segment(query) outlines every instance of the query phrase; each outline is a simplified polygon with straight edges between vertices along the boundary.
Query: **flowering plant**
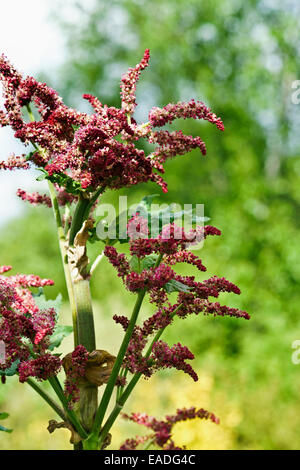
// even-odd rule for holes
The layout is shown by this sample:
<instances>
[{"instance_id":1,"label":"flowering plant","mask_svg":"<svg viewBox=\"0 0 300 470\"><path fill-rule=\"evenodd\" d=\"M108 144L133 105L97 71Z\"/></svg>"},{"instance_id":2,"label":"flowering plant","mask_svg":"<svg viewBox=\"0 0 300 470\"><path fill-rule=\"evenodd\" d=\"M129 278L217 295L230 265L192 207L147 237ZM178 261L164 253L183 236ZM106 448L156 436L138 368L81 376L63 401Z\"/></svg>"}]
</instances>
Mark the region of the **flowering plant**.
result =
<instances>
[{"instance_id":1,"label":"flowering plant","mask_svg":"<svg viewBox=\"0 0 300 470\"><path fill-rule=\"evenodd\" d=\"M23 78L3 55L0 60L0 73L5 97L5 110L0 111L0 125L12 127L16 138L33 148L27 155L11 156L0 164L1 170L27 169L34 165L41 173L40 179L48 180L49 194L29 193L19 189L17 195L33 205L42 204L53 208L72 315L73 327L59 325L58 314L61 298L46 300L42 288L54 282L31 275L7 275L11 266L0 267L0 339L5 346L5 357L0 360L0 372L3 384L8 376L18 374L20 382L28 383L55 411L63 422L51 420L48 427L49 433L63 426L71 430L71 441L76 449L103 449L109 446L111 428L140 378L148 378L160 369L171 368L181 370L197 381L197 374L189 362L194 358L193 353L179 342L171 347L160 338L176 316L183 319L192 314L231 316L248 319L247 313L211 300L218 297L220 292L240 293L239 288L224 278L213 277L200 281L193 276L179 275L173 268L179 263L187 263L201 272L207 271L200 258L190 250L209 236L219 236L221 232L216 227L199 225L199 217L192 213L192 225L188 231L175 223L178 214L168 208L168 223L164 223L166 211L151 212L152 195L145 197L135 213L126 217L125 236L120 231L120 213L116 221L117 230L112 238L108 229L104 239L99 236L94 211L104 191L126 187L149 181L156 182L165 193L168 187L162 177L166 160L198 148L205 155L205 144L200 138L184 135L181 131L155 130L180 118L204 119L224 130L222 121L201 102L193 100L150 109L148 122L140 124L133 117L136 105L135 90L141 72L149 64L149 49L140 63L123 75L121 82L121 109L107 106L91 95L82 95L93 107L93 114L79 112L66 106L54 90L30 77ZM104 243L103 254L114 267L124 285L136 298L131 317L114 315L113 320L124 328L124 337L116 356L96 347L89 281L102 255L90 264L87 251L88 241ZM136 449L140 444L154 445L164 449L178 449L172 439L171 431L176 422L188 419L209 419L218 424L218 419L205 409L182 409L160 421L139 413L123 416L154 431L149 436L126 440L121 449ZM54 351L72 330L74 337L74 350L62 358ZM138 325L138 316L146 296L154 308L154 314ZM136 145L143 138L156 148L148 155ZM48 380L57 398L49 395L38 382ZM116 243L128 243L129 256L116 249ZM66 377L63 387L57 375L62 368ZM116 400L112 411L106 416L115 390ZM98 387L105 389L98 406ZM32 293L31 287L39 287L38 293Z\"/></svg>"}]
</instances>

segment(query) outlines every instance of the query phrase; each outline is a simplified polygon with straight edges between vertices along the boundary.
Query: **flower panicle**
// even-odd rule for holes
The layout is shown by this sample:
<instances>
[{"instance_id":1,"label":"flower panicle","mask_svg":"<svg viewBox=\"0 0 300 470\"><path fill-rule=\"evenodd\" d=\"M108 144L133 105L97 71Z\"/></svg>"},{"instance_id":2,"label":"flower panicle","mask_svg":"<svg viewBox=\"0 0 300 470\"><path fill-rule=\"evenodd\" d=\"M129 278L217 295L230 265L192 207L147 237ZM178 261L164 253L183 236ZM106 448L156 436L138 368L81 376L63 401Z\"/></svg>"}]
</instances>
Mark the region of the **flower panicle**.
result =
<instances>
[{"instance_id":1,"label":"flower panicle","mask_svg":"<svg viewBox=\"0 0 300 470\"><path fill-rule=\"evenodd\" d=\"M70 355L71 362L66 371L65 369L66 374L65 387L65 393L69 401L69 405L70 409L79 399L80 395L79 381L85 376L86 370L89 354L85 347L79 344Z\"/></svg>"},{"instance_id":2,"label":"flower panicle","mask_svg":"<svg viewBox=\"0 0 300 470\"><path fill-rule=\"evenodd\" d=\"M150 416L145 413L132 413L129 415L124 413L122 416L124 419L128 420L152 430L153 434L142 436L137 436L133 439L128 439L121 445L120 450L136 450L139 445L150 440L156 446L164 450L181 450L186 448L184 447L180 447L175 444L172 438L172 434L173 428L176 423L189 420L200 419L209 420L215 424L219 424L219 419L212 413L202 408L198 409L194 407L177 409L176 414L172 415L167 415L163 420L159 420L154 417Z\"/></svg>"},{"instance_id":3,"label":"flower panicle","mask_svg":"<svg viewBox=\"0 0 300 470\"><path fill-rule=\"evenodd\" d=\"M145 348L152 335L161 331L169 325L175 317L183 319L192 314L200 315L226 316L247 319L251 318L247 312L234 308L222 305L218 302L211 301L209 297L218 298L220 293L225 292L240 295L240 289L225 278L215 276L203 281L197 281L194 276L179 275L174 269L178 263L187 263L196 268L198 272L205 272L206 268L199 257L188 249L196 241L202 241L209 236L221 236L220 230L210 225L197 227L188 233L174 223L164 226L156 238L149 238L148 221L141 216L136 214L130 220L128 224L129 244L130 252L133 258L129 261L124 253L119 253L114 246L106 246L104 253L111 264L115 267L125 286L130 291L136 293L144 290L149 294L151 303L156 305L157 309L155 313L144 321L141 327L136 324L124 358L123 367L127 368L131 373L138 373L143 375L147 378L160 369L173 368L187 373L194 381L198 380L197 374L186 360L193 360L194 356L186 346L182 346L179 342L171 347L163 341L158 340L153 342L150 352L145 355ZM130 320L125 316L116 315L112 318L126 331ZM175 303L170 303L168 294L175 291L177 296ZM139 261L132 264L134 257Z\"/></svg>"},{"instance_id":4,"label":"flower panicle","mask_svg":"<svg viewBox=\"0 0 300 470\"><path fill-rule=\"evenodd\" d=\"M133 68L129 68L129 70L122 77L120 86L121 90L122 108L124 112L130 115L134 112L136 105L136 98L135 94L136 88L136 84L139 78L141 71L145 69L149 65L150 53L149 49L146 49L143 57L140 63Z\"/></svg>"},{"instance_id":5,"label":"flower panicle","mask_svg":"<svg viewBox=\"0 0 300 470\"><path fill-rule=\"evenodd\" d=\"M216 125L219 130L224 131L224 125L221 119L216 116L209 108L207 108L203 102L192 99L188 102L183 102L171 103L162 108L156 107L152 108L149 114L149 121L153 127L162 127L168 123L172 123L176 119L182 118L183 119L191 118L196 119L202 119Z\"/></svg>"},{"instance_id":6,"label":"flower panicle","mask_svg":"<svg viewBox=\"0 0 300 470\"><path fill-rule=\"evenodd\" d=\"M96 97L84 93L83 98L89 101L93 109L91 114L80 112L66 106L55 90L31 77L23 77L9 62L4 55L0 56L0 77L3 87L5 109L0 111L0 126L9 126L15 131L15 137L25 144L33 143L35 150L27 158L15 157L6 162L0 162L0 169L28 168L30 162L45 172L47 178L54 183L58 181L61 188L77 196L82 192L93 193L99 188L117 189L151 181L159 185L167 193L167 185L159 173L164 173L164 164L167 159L184 154L198 147L203 155L207 152L202 138L185 135L179 131L172 132L155 129L180 118L204 119L214 124L220 129L224 128L221 119L216 117L203 103L192 100L186 103L169 104L163 108L153 108L149 114L149 122L138 124L132 116L136 106L136 85L141 73L149 64L150 53L147 48L141 62L124 74L121 80L121 108L105 106ZM134 144L141 138L146 139L157 147L148 155ZM32 120L38 115L35 121L27 122L23 115L23 108L33 106ZM74 193L74 183L77 189Z\"/></svg>"},{"instance_id":7,"label":"flower panicle","mask_svg":"<svg viewBox=\"0 0 300 470\"><path fill-rule=\"evenodd\" d=\"M11 269L11 266L0 266L0 339L5 343L5 362L0 364L0 370L5 376L5 370L12 366L13 363L18 363L17 369L20 382L24 382L30 377L34 377L40 380L45 380L50 377L57 374L61 367L61 361L57 356L49 352L50 338L54 331L57 319L55 309L51 307L49 308L41 309L36 305L34 296L28 288L31 287L40 287L53 285L53 281L49 279L43 279L38 276L20 274L8 276L2 275Z\"/></svg>"},{"instance_id":8,"label":"flower panicle","mask_svg":"<svg viewBox=\"0 0 300 470\"><path fill-rule=\"evenodd\" d=\"M34 206L39 205L44 205L48 207L52 207L51 199L48 195L44 194L44 195L37 193L39 192L30 193L26 192L26 191L19 188L16 193L18 197L20 197L23 201L27 201L28 202L32 205Z\"/></svg>"},{"instance_id":9,"label":"flower panicle","mask_svg":"<svg viewBox=\"0 0 300 470\"><path fill-rule=\"evenodd\" d=\"M10 155L6 161L0 161L0 170L6 170L23 169L28 170L30 165L26 159L25 155L20 156L16 156L13 154L11 155Z\"/></svg>"}]
</instances>

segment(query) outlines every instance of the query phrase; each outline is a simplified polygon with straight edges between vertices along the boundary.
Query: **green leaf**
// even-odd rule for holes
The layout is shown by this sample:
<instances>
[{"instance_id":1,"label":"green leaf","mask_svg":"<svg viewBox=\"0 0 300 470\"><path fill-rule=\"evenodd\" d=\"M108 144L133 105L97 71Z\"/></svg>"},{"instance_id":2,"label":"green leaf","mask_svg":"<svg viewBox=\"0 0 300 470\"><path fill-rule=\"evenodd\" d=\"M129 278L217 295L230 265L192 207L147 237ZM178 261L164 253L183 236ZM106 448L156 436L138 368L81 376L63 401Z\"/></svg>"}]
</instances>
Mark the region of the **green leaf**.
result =
<instances>
[{"instance_id":1,"label":"green leaf","mask_svg":"<svg viewBox=\"0 0 300 470\"><path fill-rule=\"evenodd\" d=\"M154 211L151 211L151 207L153 200L157 195L155 194L148 196L144 197L137 207L136 210L141 216L148 219L148 225L150 233L153 238L157 237L161 231L164 225L175 222L177 220L188 220L191 225L202 223L205 221L209 220L209 218L197 215L195 208L191 209L176 210L176 204L171 204L166 206L165 208Z\"/></svg>"},{"instance_id":2,"label":"green leaf","mask_svg":"<svg viewBox=\"0 0 300 470\"><path fill-rule=\"evenodd\" d=\"M179 281L173 279L166 283L163 288L165 289L167 293L178 292L183 292L188 293L190 290L192 288L184 284Z\"/></svg>"},{"instance_id":3,"label":"green leaf","mask_svg":"<svg viewBox=\"0 0 300 470\"><path fill-rule=\"evenodd\" d=\"M46 299L43 288L39 288L39 291L35 294L33 294L34 299L37 306L41 310L46 310L50 308L54 308L56 315L56 323L59 317L59 312L61 308L62 302L62 297L60 293L55 299ZM65 325L56 325L53 333L50 338L50 343L48 348L51 352L57 347L59 347L64 338L73 332L73 327Z\"/></svg>"},{"instance_id":4,"label":"green leaf","mask_svg":"<svg viewBox=\"0 0 300 470\"><path fill-rule=\"evenodd\" d=\"M27 161L31 159L33 155L38 151L36 150L32 151L31 151L25 156L27 157L25 157Z\"/></svg>"},{"instance_id":5,"label":"green leaf","mask_svg":"<svg viewBox=\"0 0 300 470\"><path fill-rule=\"evenodd\" d=\"M159 194L155 194L146 196L139 202L134 211L147 220L148 222L149 233L151 237L156 238L159 234L164 226L177 220L184 220L189 222L191 226L207 221L209 218L200 216L196 214L196 209L180 210L176 210L176 204L171 204L161 209L155 211L151 211L151 206L154 199ZM117 241L121 244L128 243L129 239L127 235L127 224L133 214L133 212L128 214L127 211L123 211L108 225L104 217L102 216L96 220L96 227L98 223L103 223L107 234L107 239L101 241L110 245L114 245ZM92 242L99 240L96 231L92 231L89 241ZM125 214L126 222L122 224L123 226L121 231L120 224L120 220ZM109 239L109 231L116 234L116 239Z\"/></svg>"},{"instance_id":6,"label":"green leaf","mask_svg":"<svg viewBox=\"0 0 300 470\"><path fill-rule=\"evenodd\" d=\"M140 271L139 258L135 255L133 255L130 260L129 262L130 268L133 271L139 273Z\"/></svg>"},{"instance_id":7,"label":"green leaf","mask_svg":"<svg viewBox=\"0 0 300 470\"><path fill-rule=\"evenodd\" d=\"M35 179L37 180L35 181L41 182L39 181L43 181L47 178L47 174L45 173L44 173Z\"/></svg>"},{"instance_id":8,"label":"green leaf","mask_svg":"<svg viewBox=\"0 0 300 470\"><path fill-rule=\"evenodd\" d=\"M61 308L62 302L62 297L60 293L56 298L57 299L46 299L43 288L39 288L38 292L35 294L33 294L34 299L37 306L40 310L46 310L53 307L57 314Z\"/></svg>"},{"instance_id":9,"label":"green leaf","mask_svg":"<svg viewBox=\"0 0 300 470\"><path fill-rule=\"evenodd\" d=\"M148 269L154 266L158 258L158 255L156 254L152 254L147 256L142 260L142 269Z\"/></svg>"},{"instance_id":10,"label":"green leaf","mask_svg":"<svg viewBox=\"0 0 300 470\"><path fill-rule=\"evenodd\" d=\"M15 361L14 361L10 367L4 370L0 370L0 376L12 376L16 374L18 366L20 362L20 360L18 359Z\"/></svg>"},{"instance_id":11,"label":"green leaf","mask_svg":"<svg viewBox=\"0 0 300 470\"><path fill-rule=\"evenodd\" d=\"M51 337L50 338L50 344L48 348L52 352L55 348L59 347L65 337L66 337L73 332L73 328L72 326L62 325L57 325Z\"/></svg>"},{"instance_id":12,"label":"green leaf","mask_svg":"<svg viewBox=\"0 0 300 470\"><path fill-rule=\"evenodd\" d=\"M76 181L75 181L70 177L67 175L63 173L54 173L56 174L46 176L46 179L50 180L52 183L56 183L60 186L64 187L67 192L77 196L78 195L83 192L83 190L80 183Z\"/></svg>"},{"instance_id":13,"label":"green leaf","mask_svg":"<svg viewBox=\"0 0 300 470\"><path fill-rule=\"evenodd\" d=\"M152 254L150 255L149 255L144 258L139 259L138 256L134 255L131 258L129 262L130 267L132 271L134 271L138 273L142 272L144 269L148 269L154 266L157 260L158 256L157 254Z\"/></svg>"},{"instance_id":14,"label":"green leaf","mask_svg":"<svg viewBox=\"0 0 300 470\"><path fill-rule=\"evenodd\" d=\"M8 419L6 418L9 417L9 414L5 412L0 412L0 420ZM0 431L6 432L8 433L10 433L14 430L10 429L9 429L1 425L0 426Z\"/></svg>"}]
</instances>

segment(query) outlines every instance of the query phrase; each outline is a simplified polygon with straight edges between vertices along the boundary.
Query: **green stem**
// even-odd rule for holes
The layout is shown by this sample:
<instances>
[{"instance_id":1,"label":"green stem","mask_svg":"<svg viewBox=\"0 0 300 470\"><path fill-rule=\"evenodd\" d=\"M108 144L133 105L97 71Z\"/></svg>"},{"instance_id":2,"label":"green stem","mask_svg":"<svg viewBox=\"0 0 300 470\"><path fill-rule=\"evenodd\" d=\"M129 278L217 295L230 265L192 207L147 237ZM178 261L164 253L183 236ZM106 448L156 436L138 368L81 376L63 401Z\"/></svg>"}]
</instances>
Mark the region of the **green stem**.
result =
<instances>
[{"instance_id":1,"label":"green stem","mask_svg":"<svg viewBox=\"0 0 300 470\"><path fill-rule=\"evenodd\" d=\"M70 303L72 313L74 340L74 346L81 344L90 352L96 349L94 323L89 283L88 280L83 279L73 282L68 261L67 244L64 230L62 224L56 194L53 185L49 181L49 188L55 217L57 228L60 248ZM79 403L80 417L85 428L91 429L94 416L96 412L98 404L98 390L95 385L90 387L80 387L80 398ZM82 217L82 209L77 212L77 217ZM81 226L79 222L76 227Z\"/></svg>"},{"instance_id":2,"label":"green stem","mask_svg":"<svg viewBox=\"0 0 300 470\"><path fill-rule=\"evenodd\" d=\"M81 195L76 207L71 226L70 231L69 243L71 247L74 243L75 237L82 227L84 221L88 219L92 207L104 190L104 187L100 187L92 196L91 198L85 198Z\"/></svg>"},{"instance_id":3,"label":"green stem","mask_svg":"<svg viewBox=\"0 0 300 470\"><path fill-rule=\"evenodd\" d=\"M42 397L57 414L65 421L66 421L66 417L64 412L62 408L54 401L50 395L41 388L33 379L29 378L28 378L26 382L27 383Z\"/></svg>"},{"instance_id":4,"label":"green stem","mask_svg":"<svg viewBox=\"0 0 300 470\"><path fill-rule=\"evenodd\" d=\"M52 182L48 181L49 190L53 209L55 219L56 223L58 236L60 251L62 259L64 271L68 294L71 308L73 325L74 343L75 348L79 344L78 339L77 313L75 295L72 281L71 274L68 262L67 247L67 242L61 219L61 217L57 199L55 190Z\"/></svg>"},{"instance_id":5,"label":"green stem","mask_svg":"<svg viewBox=\"0 0 300 470\"><path fill-rule=\"evenodd\" d=\"M117 388L116 401L117 402L119 398L122 394L124 389L124 386L120 386ZM125 378L125 380L127 376L129 371L128 370L126 367L125 369L121 370L121 372L120 376Z\"/></svg>"},{"instance_id":6,"label":"green stem","mask_svg":"<svg viewBox=\"0 0 300 470\"><path fill-rule=\"evenodd\" d=\"M104 250L100 255L99 254L93 263L90 270L90 275L92 276L94 273L99 264L104 257Z\"/></svg>"},{"instance_id":7,"label":"green stem","mask_svg":"<svg viewBox=\"0 0 300 470\"><path fill-rule=\"evenodd\" d=\"M76 208L73 217L70 230L69 243L70 247L74 244L74 240L76 235L80 230L85 219L85 216L88 205L89 207L90 200L81 196L76 206Z\"/></svg>"},{"instance_id":8,"label":"green stem","mask_svg":"<svg viewBox=\"0 0 300 470\"><path fill-rule=\"evenodd\" d=\"M69 404L67 399L59 382L56 376L53 376L48 379L49 382L55 392L60 400L63 406L68 419L74 428L83 439L87 438L87 434L85 430L82 426L73 410L69 408Z\"/></svg>"},{"instance_id":9,"label":"green stem","mask_svg":"<svg viewBox=\"0 0 300 470\"><path fill-rule=\"evenodd\" d=\"M151 447L150 446L154 444L155 440L156 439L150 439L145 445L142 450L147 450Z\"/></svg>"},{"instance_id":10,"label":"green stem","mask_svg":"<svg viewBox=\"0 0 300 470\"><path fill-rule=\"evenodd\" d=\"M119 351L111 376L104 393L95 419L92 434L95 435L101 428L100 437L100 449L111 427L119 414L132 391L142 374L135 374L121 396L116 400L116 404L102 430L101 427L102 423L110 399L112 394L114 385L123 361L137 318L140 308L146 292L145 290L140 292L136 303L122 344ZM163 332L165 328L164 326L157 334L146 354L146 358L150 355L154 341L158 339ZM163 255L160 254L155 264L156 269L162 261ZM173 313L175 316L176 309Z\"/></svg>"},{"instance_id":11,"label":"green stem","mask_svg":"<svg viewBox=\"0 0 300 470\"><path fill-rule=\"evenodd\" d=\"M29 104L27 104L26 107L30 120L30 121L34 122L35 120L32 110Z\"/></svg>"},{"instance_id":12,"label":"green stem","mask_svg":"<svg viewBox=\"0 0 300 470\"><path fill-rule=\"evenodd\" d=\"M122 394L117 401L111 413L103 427L100 434L99 439L99 444L100 448L105 439L106 435L107 435L126 402L135 387L142 375L142 373L135 373L131 380L127 386ZM158 331L153 339L150 344L145 355L145 358L148 358L151 354L154 343L158 341L168 325L165 326ZM182 305L180 303L172 313L171 318L175 316L177 312Z\"/></svg>"},{"instance_id":13,"label":"green stem","mask_svg":"<svg viewBox=\"0 0 300 470\"><path fill-rule=\"evenodd\" d=\"M90 352L94 351L96 346L94 322L90 290L89 281L80 277L79 279L71 279L74 297L77 333L77 344L81 344ZM94 417L96 413L98 405L98 389L96 385L90 386L80 386L80 396L79 405L80 417L84 426L88 431L92 428ZM69 245L72 246L77 234L81 229L84 221L88 218L91 208L101 191L99 190L89 199L81 196L77 204L74 214L70 230Z\"/></svg>"},{"instance_id":14,"label":"green stem","mask_svg":"<svg viewBox=\"0 0 300 470\"><path fill-rule=\"evenodd\" d=\"M104 191L105 187L103 186L102 186L95 192L89 201L89 203L86 208L84 215L84 220L88 218L93 205L94 205L98 198Z\"/></svg>"},{"instance_id":15,"label":"green stem","mask_svg":"<svg viewBox=\"0 0 300 470\"><path fill-rule=\"evenodd\" d=\"M162 260L163 256L163 254L160 254L158 257L156 262L154 268L157 268L160 264Z\"/></svg>"},{"instance_id":16,"label":"green stem","mask_svg":"<svg viewBox=\"0 0 300 470\"><path fill-rule=\"evenodd\" d=\"M101 427L111 396L113 392L116 381L130 340L132 335L143 300L145 296L146 290L144 289L139 292L131 317L131 318L122 343L112 370L109 381L106 387L94 421L94 424L92 430L92 434L97 435Z\"/></svg>"},{"instance_id":17,"label":"green stem","mask_svg":"<svg viewBox=\"0 0 300 470\"><path fill-rule=\"evenodd\" d=\"M122 409L125 403L136 385L142 374L138 373L133 376L133 377L117 402L114 407L106 422L101 430L99 438L99 448L101 449L103 443L107 435Z\"/></svg>"},{"instance_id":18,"label":"green stem","mask_svg":"<svg viewBox=\"0 0 300 470\"><path fill-rule=\"evenodd\" d=\"M81 279L79 280L75 280L73 284L77 311L78 337L78 344L84 345L84 346L90 353L96 349L95 333L93 313L89 281L85 279Z\"/></svg>"}]
</instances>

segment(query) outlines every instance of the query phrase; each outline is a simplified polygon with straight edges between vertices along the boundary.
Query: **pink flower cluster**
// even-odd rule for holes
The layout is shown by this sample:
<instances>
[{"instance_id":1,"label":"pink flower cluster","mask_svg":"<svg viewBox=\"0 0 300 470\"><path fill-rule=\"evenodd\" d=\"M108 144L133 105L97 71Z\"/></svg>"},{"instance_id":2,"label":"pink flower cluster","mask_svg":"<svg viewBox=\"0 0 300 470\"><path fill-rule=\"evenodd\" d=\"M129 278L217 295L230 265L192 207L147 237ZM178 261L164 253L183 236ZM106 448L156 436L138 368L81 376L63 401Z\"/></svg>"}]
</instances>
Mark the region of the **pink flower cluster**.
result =
<instances>
[{"instance_id":1,"label":"pink flower cluster","mask_svg":"<svg viewBox=\"0 0 300 470\"><path fill-rule=\"evenodd\" d=\"M61 363L60 359L56 356L52 355L48 353L44 353L46 354L41 355L35 359L30 359L26 361L21 362L18 368L19 378L19 382L24 383L30 377L34 377L40 380L46 380L50 377L57 374L61 367Z\"/></svg>"},{"instance_id":2,"label":"pink flower cluster","mask_svg":"<svg viewBox=\"0 0 300 470\"><path fill-rule=\"evenodd\" d=\"M23 78L4 56L0 56L0 77L3 86L5 111L0 111L0 126L11 126L17 138L26 144L33 143L36 150L30 154L27 161L24 157L13 157L7 162L0 163L0 169L27 168L29 160L46 172L46 177L73 194L86 190L91 191L108 188L114 189L134 185L142 182L153 181L162 187L163 191L167 191L166 184L157 172L164 173L163 163L169 158L186 153L195 148L199 148L205 154L205 143L198 137L186 136L181 132L155 131L155 127L160 127L179 118L203 119L215 124L220 130L224 129L221 119L216 117L202 102L191 101L168 105L163 108L153 108L149 113L149 122L138 125L132 116L136 106L136 85L142 71L148 66L150 56L147 49L141 62L121 77L121 108L109 107L101 103L95 96L83 95L90 103L93 109L93 114L82 113L66 106L56 92L45 84L37 81L32 77ZM40 118L33 122L26 122L23 117L22 108L31 104L35 105L35 109ZM135 142L141 138L145 138L151 143L157 145L153 153L146 155L144 151L135 146Z\"/></svg>"},{"instance_id":3,"label":"pink flower cluster","mask_svg":"<svg viewBox=\"0 0 300 470\"><path fill-rule=\"evenodd\" d=\"M46 195L47 194L42 195L37 192L31 193L27 193L25 190L19 189L17 191L17 196L21 198L23 201L27 201L34 206L38 205L38 204L42 205L46 205L47 207L51 207L52 205L50 197Z\"/></svg>"},{"instance_id":4,"label":"pink flower cluster","mask_svg":"<svg viewBox=\"0 0 300 470\"><path fill-rule=\"evenodd\" d=\"M44 205L48 207L52 207L51 198L46 194L41 194L37 192L29 193L21 189L17 189L17 196L23 200L28 202L34 206L39 205ZM56 185L57 193L57 201L60 206L65 206L66 204L70 204L78 198L70 194L63 189Z\"/></svg>"},{"instance_id":5,"label":"pink flower cluster","mask_svg":"<svg viewBox=\"0 0 300 470\"><path fill-rule=\"evenodd\" d=\"M162 288L169 281L176 278L180 279L172 269L171 266L179 262L185 262L194 265L201 271L207 270L199 258L191 252L185 250L197 240L198 242L204 239L209 235L220 235L221 233L217 228L210 226L203 227L199 226L188 233L185 233L182 228L177 226L174 223L164 226L160 234L155 238L145 238L148 231L147 221L140 216L136 216L130 220L128 225L130 253L142 260L152 254L163 256L162 261L159 265L146 268L139 272L130 268L130 264L125 255L117 252L116 248L112 246L106 246L104 252L110 262L117 270L118 274L123 280L127 288L131 291L137 291L144 288L150 291L156 288ZM138 221L138 225L135 224L134 236L131 235L131 225L132 221ZM137 238L139 233L141 238Z\"/></svg>"},{"instance_id":6,"label":"pink flower cluster","mask_svg":"<svg viewBox=\"0 0 300 470\"><path fill-rule=\"evenodd\" d=\"M128 72L122 76L121 81L121 88L122 108L126 114L133 114L136 106L137 105L136 100L135 94L136 88L136 84L139 78L141 71L145 69L149 65L150 53L149 49L146 49L143 58L140 63L133 68L129 68Z\"/></svg>"},{"instance_id":7,"label":"pink flower cluster","mask_svg":"<svg viewBox=\"0 0 300 470\"><path fill-rule=\"evenodd\" d=\"M35 377L40 380L44 380L58 372L61 366L61 361L57 356L53 355L47 351L49 346L49 339L55 329L56 315L55 308L39 309L36 304L33 296L28 287L40 287L54 284L52 280L42 279L37 276L18 274L14 276L3 276L4 273L10 270L11 266L1 266L0 271L0 340L4 341L5 345L5 362L0 364L0 369L5 375L5 370L9 368L17 361L19 377L20 382L24 382L30 377Z\"/></svg>"},{"instance_id":8,"label":"pink flower cluster","mask_svg":"<svg viewBox=\"0 0 300 470\"><path fill-rule=\"evenodd\" d=\"M194 137L185 135L180 131L171 132L165 131L157 131L150 134L149 141L151 143L156 143L159 145L153 154L153 159L155 163L155 167L159 170L163 171L162 164L169 158L175 157L177 155L183 155L192 150L193 149L199 148L202 154L205 155L206 153L206 148L205 144L200 137Z\"/></svg>"},{"instance_id":9,"label":"pink flower cluster","mask_svg":"<svg viewBox=\"0 0 300 470\"><path fill-rule=\"evenodd\" d=\"M29 169L29 164L27 161L25 156L18 156L12 155L8 157L7 161L0 161L0 169L3 170L23 169Z\"/></svg>"},{"instance_id":10,"label":"pink flower cluster","mask_svg":"<svg viewBox=\"0 0 300 470\"><path fill-rule=\"evenodd\" d=\"M153 434L145 436L138 436L133 439L127 439L124 444L120 448L120 450L136 450L139 444L149 441L158 447L164 450L180 450L183 448L177 447L172 439L172 429L176 423L188 420L199 419L204 419L212 421L214 423L219 424L219 419L212 413L202 408L197 410L195 407L178 409L175 415L167 415L164 420L159 420L144 413L133 413L130 415L123 414L123 417L133 422L144 426L153 431Z\"/></svg>"},{"instance_id":11,"label":"pink flower cluster","mask_svg":"<svg viewBox=\"0 0 300 470\"><path fill-rule=\"evenodd\" d=\"M186 361L194 359L194 356L188 348L178 343L170 347L164 342L159 340L153 343L151 351L146 356L144 350L151 336L171 323L175 315L180 318L184 318L191 314L227 316L247 319L251 318L247 312L221 305L220 303L210 301L210 297L217 298L221 292L240 294L240 289L234 284L225 279L214 276L204 281L197 281L194 276L179 276L173 268L178 263L187 263L195 267L201 272L207 271L201 259L187 248L196 240L200 241L210 235L218 235L222 233L216 228L211 226L197 227L186 234L182 228L172 224L164 226L157 238L145 238L148 231L147 221L140 216L134 216L133 220L137 229L135 233L140 234L141 238L132 235L129 240L129 245L132 259L128 260L125 254L117 252L116 248L112 246L106 246L104 252L122 279L127 289L133 292L146 291L150 296L150 300L157 308L156 312L140 326L136 325L124 358L123 365L129 372L142 374L146 377L150 377L155 371L165 368L173 368L184 371L196 381L198 378L196 373ZM114 319L126 332L129 322L128 317L115 315ZM170 303L167 295L174 291L177 297L175 303ZM130 223L128 230L130 232Z\"/></svg>"},{"instance_id":12,"label":"pink flower cluster","mask_svg":"<svg viewBox=\"0 0 300 470\"><path fill-rule=\"evenodd\" d=\"M161 233L155 238L146 238L145 235L141 238L130 238L130 250L131 254L142 258L152 253L158 253L165 256L170 255L169 260L175 260L174 255L178 256L178 262L180 256L187 257L184 261L188 262L188 258L191 263L192 259L196 260L192 254L185 255L178 254L178 250L184 250L190 246L201 242L210 235L220 235L221 233L217 228L210 226L197 226L196 229L192 229L187 233L180 227L174 223L163 226ZM142 219L141 215L138 219ZM146 233L144 228L144 235Z\"/></svg>"},{"instance_id":13,"label":"pink flower cluster","mask_svg":"<svg viewBox=\"0 0 300 470\"><path fill-rule=\"evenodd\" d=\"M185 360L190 360L194 359L194 355L186 346L182 346L179 342L172 347L169 347L165 342L161 341L156 341L153 346L152 351L150 358L150 362L154 361L155 367L157 370L165 368L174 368L178 370L181 370L191 376L194 381L198 381L198 377L196 373L191 366L192 365L186 363Z\"/></svg>"},{"instance_id":14,"label":"pink flower cluster","mask_svg":"<svg viewBox=\"0 0 300 470\"><path fill-rule=\"evenodd\" d=\"M202 102L193 99L188 102L179 102L175 104L171 103L162 108L154 107L149 113L149 120L153 127L161 127L168 123L172 123L176 119L180 118L185 119L189 118L198 119L202 119L206 120L211 123L215 124L217 128L223 131L224 127L222 120L209 110Z\"/></svg>"},{"instance_id":15,"label":"pink flower cluster","mask_svg":"<svg viewBox=\"0 0 300 470\"><path fill-rule=\"evenodd\" d=\"M194 381L198 381L198 377L192 366L184 361L194 359L194 356L188 348L178 343L171 347L163 341L154 342L150 356L146 357L142 354L147 342L150 334L157 329L166 327L171 321L170 316L157 315L154 322L152 318L144 323L143 327L136 326L128 347L123 363L123 366L127 368L131 373L137 373L142 374L146 377L150 377L157 371L166 368L173 368L181 370L189 375ZM126 332L129 322L127 317L114 315L115 322L121 324Z\"/></svg>"},{"instance_id":16,"label":"pink flower cluster","mask_svg":"<svg viewBox=\"0 0 300 470\"><path fill-rule=\"evenodd\" d=\"M80 397L80 392L78 383L85 375L86 370L86 366L88 359L89 354L85 347L79 344L74 350L71 355L71 363L66 373L65 388L65 393L69 400L71 407Z\"/></svg>"},{"instance_id":17,"label":"pink flower cluster","mask_svg":"<svg viewBox=\"0 0 300 470\"><path fill-rule=\"evenodd\" d=\"M131 240L144 238L148 238L149 231L148 227L148 223L146 219L137 214L136 214L128 221L127 228L127 232L130 239Z\"/></svg>"}]
</instances>

